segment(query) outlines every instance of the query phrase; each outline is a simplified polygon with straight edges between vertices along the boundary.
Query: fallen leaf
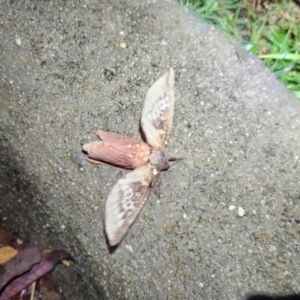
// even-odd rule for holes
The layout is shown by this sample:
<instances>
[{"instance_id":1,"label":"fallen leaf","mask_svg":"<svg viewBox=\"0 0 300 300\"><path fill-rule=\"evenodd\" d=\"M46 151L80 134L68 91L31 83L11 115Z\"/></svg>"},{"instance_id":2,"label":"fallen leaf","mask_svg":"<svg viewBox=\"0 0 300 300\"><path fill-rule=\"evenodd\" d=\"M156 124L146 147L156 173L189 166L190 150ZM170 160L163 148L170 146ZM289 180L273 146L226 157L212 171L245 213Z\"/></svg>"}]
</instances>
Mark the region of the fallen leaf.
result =
<instances>
[{"instance_id":1,"label":"fallen leaf","mask_svg":"<svg viewBox=\"0 0 300 300\"><path fill-rule=\"evenodd\" d=\"M5 263L7 262L15 256L18 252L17 250L12 247L8 246L3 246L5 247L0 248L0 265Z\"/></svg>"},{"instance_id":2,"label":"fallen leaf","mask_svg":"<svg viewBox=\"0 0 300 300\"><path fill-rule=\"evenodd\" d=\"M6 300L18 293L28 286L33 282L55 269L56 265L63 260L74 260L70 254L63 250L54 250L50 253L45 254L40 262L34 265L30 270L7 284L4 289L0 297L0 300Z\"/></svg>"},{"instance_id":3,"label":"fallen leaf","mask_svg":"<svg viewBox=\"0 0 300 300\"><path fill-rule=\"evenodd\" d=\"M8 245L14 247L16 242L16 238L15 233L11 230L5 225L1 223L0 224L0 247L2 247Z\"/></svg>"},{"instance_id":4,"label":"fallen leaf","mask_svg":"<svg viewBox=\"0 0 300 300\"><path fill-rule=\"evenodd\" d=\"M16 256L6 263L4 267L0 271L0 292L1 292L4 286L8 284L11 280L30 270L32 266L38 263L42 260L42 256L40 250L36 247L29 247L20 251Z\"/></svg>"}]
</instances>

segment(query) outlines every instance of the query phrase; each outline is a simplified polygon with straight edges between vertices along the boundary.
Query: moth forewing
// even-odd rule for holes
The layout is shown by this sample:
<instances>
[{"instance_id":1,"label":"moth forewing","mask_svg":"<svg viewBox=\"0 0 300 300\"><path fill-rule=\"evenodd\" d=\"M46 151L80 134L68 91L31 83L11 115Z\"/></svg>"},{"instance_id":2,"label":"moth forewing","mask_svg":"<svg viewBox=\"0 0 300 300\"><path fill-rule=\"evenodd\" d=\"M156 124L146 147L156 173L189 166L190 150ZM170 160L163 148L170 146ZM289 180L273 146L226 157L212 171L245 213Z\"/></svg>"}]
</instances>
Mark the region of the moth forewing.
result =
<instances>
[{"instance_id":1,"label":"moth forewing","mask_svg":"<svg viewBox=\"0 0 300 300\"><path fill-rule=\"evenodd\" d=\"M141 126L145 135L147 143L155 149L163 149L167 145L171 129L174 110L174 71L172 67L168 72L157 80L150 88L147 93L142 112L141 122Z\"/></svg>"},{"instance_id":2,"label":"moth forewing","mask_svg":"<svg viewBox=\"0 0 300 300\"><path fill-rule=\"evenodd\" d=\"M105 210L105 229L110 246L114 246L120 243L131 225L137 217L146 201L150 190L150 185L154 176L157 174L156 168L149 163L138 168L127 174L119 180L113 188L108 197Z\"/></svg>"}]
</instances>

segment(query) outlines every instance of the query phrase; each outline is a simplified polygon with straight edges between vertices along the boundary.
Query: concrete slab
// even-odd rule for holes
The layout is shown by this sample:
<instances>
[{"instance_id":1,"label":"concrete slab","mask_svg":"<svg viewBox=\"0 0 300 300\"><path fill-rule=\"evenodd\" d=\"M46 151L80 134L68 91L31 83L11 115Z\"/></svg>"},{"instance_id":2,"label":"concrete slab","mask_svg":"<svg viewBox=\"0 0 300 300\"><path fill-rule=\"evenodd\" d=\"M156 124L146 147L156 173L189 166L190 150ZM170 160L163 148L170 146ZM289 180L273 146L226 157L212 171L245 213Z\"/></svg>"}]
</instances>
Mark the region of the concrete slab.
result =
<instances>
[{"instance_id":1,"label":"concrete slab","mask_svg":"<svg viewBox=\"0 0 300 300\"><path fill-rule=\"evenodd\" d=\"M0 92L1 220L18 230L22 238L42 247L66 248L79 262L67 270L57 272L60 288L66 299L237 299L256 292L299 293L300 170L299 165L300 103L260 62L211 26L196 19L175 1L74 1L59 1L1 2L0 41L1 61ZM187 158L162 175L161 198L151 195L141 214L118 249L113 254L109 253L103 232L103 212L106 198L117 178L127 171L107 166L95 166L85 162L81 149L83 143L96 139L94 132L96 128L139 137L139 120L145 95L152 83L172 65L176 73L176 104L173 128L168 152L170 156Z\"/></svg>"}]
</instances>

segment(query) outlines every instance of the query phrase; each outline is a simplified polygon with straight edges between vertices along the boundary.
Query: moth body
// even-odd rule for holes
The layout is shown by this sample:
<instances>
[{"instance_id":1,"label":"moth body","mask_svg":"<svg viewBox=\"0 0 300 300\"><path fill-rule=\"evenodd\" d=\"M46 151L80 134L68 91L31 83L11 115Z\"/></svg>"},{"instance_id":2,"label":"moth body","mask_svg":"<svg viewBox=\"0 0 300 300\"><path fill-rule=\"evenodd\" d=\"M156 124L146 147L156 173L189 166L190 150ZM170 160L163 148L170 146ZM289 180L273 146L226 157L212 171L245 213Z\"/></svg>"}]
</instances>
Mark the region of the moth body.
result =
<instances>
[{"instance_id":1,"label":"moth body","mask_svg":"<svg viewBox=\"0 0 300 300\"><path fill-rule=\"evenodd\" d=\"M133 138L99 130L96 133L101 140L83 145L83 150L88 153L87 159L94 163L106 162L121 167L134 170L119 179L114 186L107 199L105 209L105 230L108 240L109 246L114 246L120 243L126 234L129 228L140 212L145 203L150 192L150 188L156 175L162 170L166 170L170 167L168 159L165 154L164 149L168 144L171 129L174 110L174 71L171 67L168 72L158 79L148 90L142 111L141 121L140 123L147 143Z\"/></svg>"},{"instance_id":2,"label":"moth body","mask_svg":"<svg viewBox=\"0 0 300 300\"><path fill-rule=\"evenodd\" d=\"M170 166L169 161L165 154L163 150L153 150L149 157L149 161L156 169L159 172L163 170L168 170Z\"/></svg>"},{"instance_id":3,"label":"moth body","mask_svg":"<svg viewBox=\"0 0 300 300\"><path fill-rule=\"evenodd\" d=\"M101 141L94 141L87 144L83 145L83 150L88 153L88 160L95 163L98 161L107 163L129 169L134 169L144 164L148 161L150 153L150 149L149 145L141 140L136 139L131 137L121 135L114 133L97 130L96 133L101 139Z\"/></svg>"}]
</instances>

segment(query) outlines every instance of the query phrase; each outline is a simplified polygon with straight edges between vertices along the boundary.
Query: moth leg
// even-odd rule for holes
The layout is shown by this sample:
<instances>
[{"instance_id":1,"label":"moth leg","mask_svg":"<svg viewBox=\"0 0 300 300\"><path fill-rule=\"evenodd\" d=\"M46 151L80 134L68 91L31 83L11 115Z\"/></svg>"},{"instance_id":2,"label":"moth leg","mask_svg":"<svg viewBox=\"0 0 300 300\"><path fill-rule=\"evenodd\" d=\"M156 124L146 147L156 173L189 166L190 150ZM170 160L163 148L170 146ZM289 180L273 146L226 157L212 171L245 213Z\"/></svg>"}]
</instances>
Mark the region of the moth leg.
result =
<instances>
[{"instance_id":1,"label":"moth leg","mask_svg":"<svg viewBox=\"0 0 300 300\"><path fill-rule=\"evenodd\" d=\"M161 189L160 191L161 184L161 173L159 173L155 175L150 184L150 187L153 192L154 193L156 197L160 199L161 197Z\"/></svg>"},{"instance_id":2,"label":"moth leg","mask_svg":"<svg viewBox=\"0 0 300 300\"><path fill-rule=\"evenodd\" d=\"M118 180L124 176L124 171L119 171L116 176L116 177Z\"/></svg>"}]
</instances>

